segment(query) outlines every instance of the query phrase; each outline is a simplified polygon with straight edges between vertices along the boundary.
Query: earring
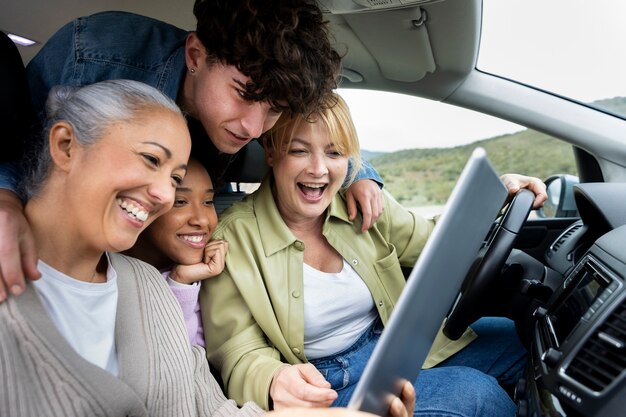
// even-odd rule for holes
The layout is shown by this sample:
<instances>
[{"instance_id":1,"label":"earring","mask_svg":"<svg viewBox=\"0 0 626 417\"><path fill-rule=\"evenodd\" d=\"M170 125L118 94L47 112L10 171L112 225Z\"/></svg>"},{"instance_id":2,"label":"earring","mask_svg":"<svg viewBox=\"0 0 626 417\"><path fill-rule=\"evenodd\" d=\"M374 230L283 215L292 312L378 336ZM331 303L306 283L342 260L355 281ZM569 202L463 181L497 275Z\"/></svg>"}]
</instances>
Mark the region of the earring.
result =
<instances>
[{"instance_id":1,"label":"earring","mask_svg":"<svg viewBox=\"0 0 626 417\"><path fill-rule=\"evenodd\" d=\"M189 70L191 74L195 74L196 70L194 68L190 68Z\"/></svg>"}]
</instances>

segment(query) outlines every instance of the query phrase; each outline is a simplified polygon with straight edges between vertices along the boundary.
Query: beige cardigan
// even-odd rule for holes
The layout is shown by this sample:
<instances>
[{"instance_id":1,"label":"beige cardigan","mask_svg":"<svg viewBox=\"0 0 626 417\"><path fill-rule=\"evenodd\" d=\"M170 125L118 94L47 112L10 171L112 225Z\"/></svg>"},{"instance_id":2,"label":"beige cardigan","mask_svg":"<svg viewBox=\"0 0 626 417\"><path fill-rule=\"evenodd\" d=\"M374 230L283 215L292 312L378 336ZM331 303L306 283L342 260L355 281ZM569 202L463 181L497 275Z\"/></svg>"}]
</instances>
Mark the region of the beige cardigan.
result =
<instances>
[{"instance_id":1,"label":"beige cardigan","mask_svg":"<svg viewBox=\"0 0 626 417\"><path fill-rule=\"evenodd\" d=\"M0 305L0 375L5 379L0 382L0 415L16 417L37 416L149 416L156 417L189 416L256 416L263 413L255 404L249 403L239 410L234 402L226 399L210 373L203 348L189 346L179 305L158 272L146 263L121 255L110 254L112 264L117 273L119 294L116 327L116 344L120 369L119 379L106 371L86 361L73 350L49 318L33 286L28 284L26 292L18 297L12 297Z\"/></svg>"}]
</instances>

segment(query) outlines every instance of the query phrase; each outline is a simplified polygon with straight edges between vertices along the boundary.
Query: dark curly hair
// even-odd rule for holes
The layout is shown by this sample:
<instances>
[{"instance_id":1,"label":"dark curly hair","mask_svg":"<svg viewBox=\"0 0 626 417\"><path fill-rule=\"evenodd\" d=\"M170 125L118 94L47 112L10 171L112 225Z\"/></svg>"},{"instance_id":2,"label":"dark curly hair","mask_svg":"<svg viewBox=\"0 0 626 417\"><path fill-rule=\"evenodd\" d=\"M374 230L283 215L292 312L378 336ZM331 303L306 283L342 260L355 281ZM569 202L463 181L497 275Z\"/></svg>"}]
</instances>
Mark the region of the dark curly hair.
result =
<instances>
[{"instance_id":1,"label":"dark curly hair","mask_svg":"<svg viewBox=\"0 0 626 417\"><path fill-rule=\"evenodd\" d=\"M337 87L341 56L331 47L327 24L320 9L313 1L305 0L196 0L193 11L197 19L197 34L206 49L210 64L220 63L234 66L251 80L245 87L248 100L267 101L278 109L292 113L310 114L324 104L323 96Z\"/></svg>"}]
</instances>

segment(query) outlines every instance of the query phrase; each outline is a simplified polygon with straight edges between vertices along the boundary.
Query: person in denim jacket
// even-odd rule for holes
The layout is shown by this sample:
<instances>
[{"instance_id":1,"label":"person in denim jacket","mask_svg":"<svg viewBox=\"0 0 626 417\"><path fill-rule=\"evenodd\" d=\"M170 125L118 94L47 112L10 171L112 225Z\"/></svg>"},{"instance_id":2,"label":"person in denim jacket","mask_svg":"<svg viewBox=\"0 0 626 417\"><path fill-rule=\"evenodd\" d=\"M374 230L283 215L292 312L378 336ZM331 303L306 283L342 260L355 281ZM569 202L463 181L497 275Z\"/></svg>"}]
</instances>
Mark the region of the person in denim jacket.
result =
<instances>
[{"instance_id":1,"label":"person in denim jacket","mask_svg":"<svg viewBox=\"0 0 626 417\"><path fill-rule=\"evenodd\" d=\"M235 155L251 141L273 126L282 112L307 114L317 109L323 95L335 88L340 66L340 56L331 46L322 12L314 3L303 0L249 0L235 1L197 0L193 10L197 20L197 31L190 32L147 17L121 12L105 12L77 19L64 26L51 38L26 68L35 112L41 113L47 92L55 85L84 85L108 79L131 79L153 85L171 98L187 113L194 146L213 178L219 180ZM0 167L0 302L6 298L7 291L17 295L24 289L24 277L35 279L40 275L35 266L36 255L30 228L22 213L22 203L17 193L20 176L13 165L5 163ZM353 219L359 205L364 219L363 231L372 225L383 211L382 180L371 166L358 171L357 179L372 179L353 183L348 194Z\"/></svg>"}]
</instances>

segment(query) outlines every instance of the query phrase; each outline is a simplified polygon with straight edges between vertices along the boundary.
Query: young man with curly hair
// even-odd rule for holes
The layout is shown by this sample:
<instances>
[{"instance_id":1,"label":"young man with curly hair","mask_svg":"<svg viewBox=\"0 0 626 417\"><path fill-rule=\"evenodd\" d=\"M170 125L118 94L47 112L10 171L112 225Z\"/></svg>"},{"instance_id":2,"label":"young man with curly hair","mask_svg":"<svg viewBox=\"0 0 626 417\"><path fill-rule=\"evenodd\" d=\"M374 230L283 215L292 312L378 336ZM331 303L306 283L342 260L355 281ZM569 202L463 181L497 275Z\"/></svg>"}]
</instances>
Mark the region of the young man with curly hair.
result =
<instances>
[{"instance_id":1,"label":"young man with curly hair","mask_svg":"<svg viewBox=\"0 0 626 417\"><path fill-rule=\"evenodd\" d=\"M193 11L197 19L197 31L190 32L144 16L121 12L105 12L77 19L65 25L47 42L27 68L34 110L41 113L49 90L57 84L82 85L110 79L133 79L155 86L177 102L187 114L195 153L199 155L213 178L219 181L235 155L251 141L272 127L282 112L309 113L319 106L324 95L335 88L340 66L340 56L333 50L322 12L314 2L306 0L196 0ZM6 165L0 168L0 303L9 293L18 294L24 289L24 276L35 279L39 274L35 267L36 256L29 227L22 213L22 205L15 191L17 181ZM379 185L383 181L372 168L359 171L358 180L350 186L351 215L355 218L357 204L363 214L363 230L367 229L382 213L382 195Z\"/></svg>"}]
</instances>

